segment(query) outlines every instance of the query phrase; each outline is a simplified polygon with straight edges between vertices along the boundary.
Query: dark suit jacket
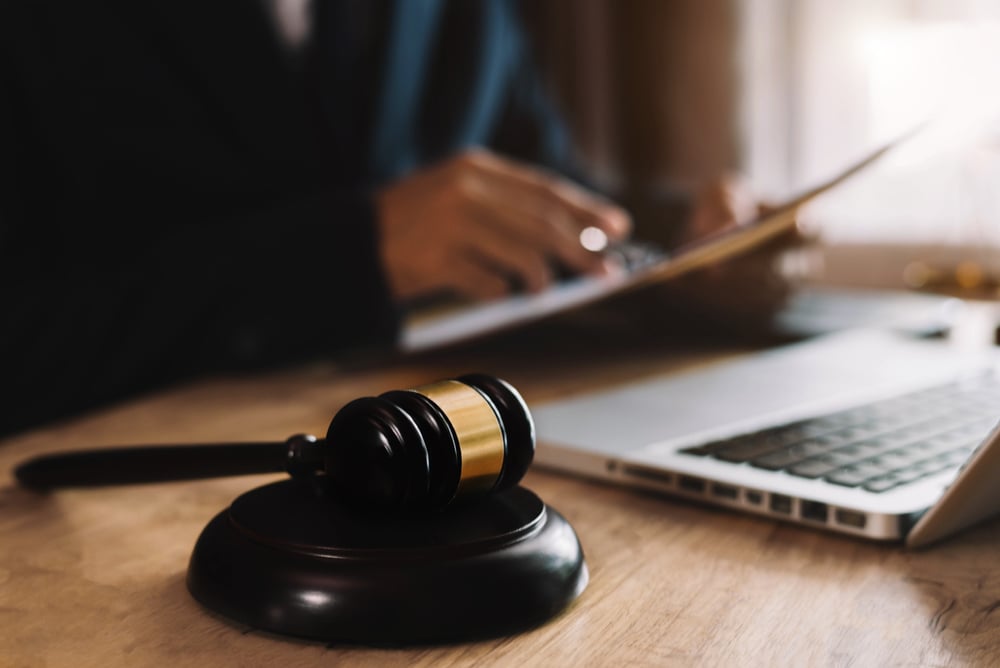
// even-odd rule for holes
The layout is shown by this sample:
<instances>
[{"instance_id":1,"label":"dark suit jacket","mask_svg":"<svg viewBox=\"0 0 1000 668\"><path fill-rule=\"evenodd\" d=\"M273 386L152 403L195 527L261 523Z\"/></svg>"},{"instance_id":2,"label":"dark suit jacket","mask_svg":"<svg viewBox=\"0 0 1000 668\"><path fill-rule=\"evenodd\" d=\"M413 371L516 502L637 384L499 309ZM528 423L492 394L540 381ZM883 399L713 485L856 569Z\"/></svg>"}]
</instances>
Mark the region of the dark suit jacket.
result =
<instances>
[{"instance_id":1,"label":"dark suit jacket","mask_svg":"<svg viewBox=\"0 0 1000 668\"><path fill-rule=\"evenodd\" d=\"M533 78L510 1L457 2L404 0L386 5L376 36L375 56L345 66L337 47L354 34L342 15L324 19L322 39L301 68L285 54L266 15L253 0L89 0L0 0L0 159L3 165L0 199L1 380L6 394L0 433L200 371L251 367L392 342L398 321L378 262L372 191L412 169L471 145L485 145L515 156L553 164L565 161L566 143Z\"/></svg>"}]
</instances>

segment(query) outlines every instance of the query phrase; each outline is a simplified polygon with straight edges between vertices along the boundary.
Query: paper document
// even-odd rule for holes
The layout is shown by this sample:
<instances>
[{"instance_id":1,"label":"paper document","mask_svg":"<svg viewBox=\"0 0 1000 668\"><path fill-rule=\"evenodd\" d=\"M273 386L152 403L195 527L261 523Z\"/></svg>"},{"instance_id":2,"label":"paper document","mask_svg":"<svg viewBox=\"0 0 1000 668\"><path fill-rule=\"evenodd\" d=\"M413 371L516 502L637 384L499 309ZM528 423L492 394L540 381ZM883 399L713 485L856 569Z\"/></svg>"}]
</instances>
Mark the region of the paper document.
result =
<instances>
[{"instance_id":1,"label":"paper document","mask_svg":"<svg viewBox=\"0 0 1000 668\"><path fill-rule=\"evenodd\" d=\"M708 235L668 253L659 252L619 275L604 278L582 276L563 281L538 294L520 294L488 302L457 306L442 310L414 313L405 323L400 345L404 352L415 352L435 348L532 321L648 284L670 280L692 271L718 263L751 250L778 236L795 228L799 208L866 168L904 140L904 138L879 148L827 181L786 202L774 210L751 222Z\"/></svg>"}]
</instances>

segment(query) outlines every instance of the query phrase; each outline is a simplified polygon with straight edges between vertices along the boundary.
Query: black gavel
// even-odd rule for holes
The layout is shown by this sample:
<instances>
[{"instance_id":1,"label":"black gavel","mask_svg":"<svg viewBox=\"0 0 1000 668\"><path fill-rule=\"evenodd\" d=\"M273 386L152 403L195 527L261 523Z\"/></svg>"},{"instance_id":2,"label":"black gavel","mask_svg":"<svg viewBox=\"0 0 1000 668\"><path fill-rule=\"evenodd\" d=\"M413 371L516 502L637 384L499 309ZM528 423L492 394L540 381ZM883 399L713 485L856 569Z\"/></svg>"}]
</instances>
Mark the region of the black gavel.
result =
<instances>
[{"instance_id":1,"label":"black gavel","mask_svg":"<svg viewBox=\"0 0 1000 668\"><path fill-rule=\"evenodd\" d=\"M121 447L43 455L19 465L14 472L20 483L32 489L111 485L286 471L295 479L317 479L337 497L354 505L385 510L429 510L442 508L452 502L512 487L524 476L534 456L535 434L531 415L521 395L504 380L483 374L472 374L407 390L390 391L375 397L356 398L334 415L324 440L306 435L295 435L283 442Z\"/></svg>"}]
</instances>

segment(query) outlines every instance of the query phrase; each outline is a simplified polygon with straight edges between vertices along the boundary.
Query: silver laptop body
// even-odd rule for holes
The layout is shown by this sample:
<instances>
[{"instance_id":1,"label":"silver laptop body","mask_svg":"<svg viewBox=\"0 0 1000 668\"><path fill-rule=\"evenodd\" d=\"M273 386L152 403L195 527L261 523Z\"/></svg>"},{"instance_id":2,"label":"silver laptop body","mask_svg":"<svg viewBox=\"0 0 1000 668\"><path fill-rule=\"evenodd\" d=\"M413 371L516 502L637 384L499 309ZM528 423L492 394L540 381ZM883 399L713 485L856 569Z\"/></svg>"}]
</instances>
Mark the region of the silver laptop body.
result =
<instances>
[{"instance_id":1,"label":"silver laptop body","mask_svg":"<svg viewBox=\"0 0 1000 668\"><path fill-rule=\"evenodd\" d=\"M921 340L886 331L865 330L845 332L749 355L682 373L655 378L534 407L539 444L535 462L541 466L878 540L906 540L911 546L929 542L1000 510L1000 445L996 444L995 422L1000 416L1000 383L996 383L1000 357L995 351L961 349L940 340ZM863 407L892 405L895 397L972 383L974 402L962 397L960 405L975 404L981 409L964 430L976 447L960 457L976 466L955 465L883 491L833 483L825 476L804 477L785 470L771 470L751 461L733 462L711 455L711 449L754 434L773 433L783 425L809 425L822 416L854 414ZM937 400L927 400L928 413L918 415L926 425L939 424L957 411L946 409L935 419ZM937 504L951 510L926 512Z\"/></svg>"}]
</instances>

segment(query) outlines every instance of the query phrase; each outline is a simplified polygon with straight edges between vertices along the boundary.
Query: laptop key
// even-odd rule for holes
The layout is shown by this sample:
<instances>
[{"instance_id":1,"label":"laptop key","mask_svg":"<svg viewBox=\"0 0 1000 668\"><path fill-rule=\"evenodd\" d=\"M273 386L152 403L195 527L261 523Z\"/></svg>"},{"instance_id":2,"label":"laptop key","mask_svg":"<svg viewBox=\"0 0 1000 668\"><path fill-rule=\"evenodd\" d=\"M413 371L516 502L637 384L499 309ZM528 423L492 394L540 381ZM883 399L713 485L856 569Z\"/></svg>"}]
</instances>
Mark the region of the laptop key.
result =
<instances>
[{"instance_id":1,"label":"laptop key","mask_svg":"<svg viewBox=\"0 0 1000 668\"><path fill-rule=\"evenodd\" d=\"M966 460L971 450L958 449L949 453L916 463L907 467L894 470L887 474L873 478L865 482L863 486L866 490L878 493L884 492L904 484L915 482L923 478L950 470L956 471Z\"/></svg>"},{"instance_id":2,"label":"laptop key","mask_svg":"<svg viewBox=\"0 0 1000 668\"><path fill-rule=\"evenodd\" d=\"M853 458L835 454L829 454L807 460L792 466L788 468L788 473L801 477L810 478L818 478L840 469L854 461Z\"/></svg>"},{"instance_id":3,"label":"laptop key","mask_svg":"<svg viewBox=\"0 0 1000 668\"><path fill-rule=\"evenodd\" d=\"M871 459L871 462L880 466L889 471L908 467L918 462L923 458L923 454L903 448L883 453Z\"/></svg>"},{"instance_id":4,"label":"laptop key","mask_svg":"<svg viewBox=\"0 0 1000 668\"><path fill-rule=\"evenodd\" d=\"M809 456L799 452L793 451L786 448L751 460L750 464L755 467L771 470L782 470L805 459Z\"/></svg>"},{"instance_id":5,"label":"laptop key","mask_svg":"<svg viewBox=\"0 0 1000 668\"><path fill-rule=\"evenodd\" d=\"M904 482L903 477L893 473L883 475L872 478L863 484L863 488L868 491L878 493L886 492L896 487Z\"/></svg>"},{"instance_id":6,"label":"laptop key","mask_svg":"<svg viewBox=\"0 0 1000 668\"><path fill-rule=\"evenodd\" d=\"M691 454L709 455L722 460L736 463L748 461L765 454L770 453L802 440L802 432L795 426L788 428L767 430L702 446L698 448L690 448L682 451Z\"/></svg>"},{"instance_id":7,"label":"laptop key","mask_svg":"<svg viewBox=\"0 0 1000 668\"><path fill-rule=\"evenodd\" d=\"M713 452L712 456L722 460L737 463L744 462L781 448L781 445L772 443L766 440L760 440L752 442L746 442Z\"/></svg>"},{"instance_id":8,"label":"laptop key","mask_svg":"<svg viewBox=\"0 0 1000 668\"><path fill-rule=\"evenodd\" d=\"M814 437L750 461L752 465L773 470L785 468L802 461L831 453L843 445L842 438L833 435Z\"/></svg>"},{"instance_id":9,"label":"laptop key","mask_svg":"<svg viewBox=\"0 0 1000 668\"><path fill-rule=\"evenodd\" d=\"M850 466L844 467L825 476L824 479L829 482L840 485L852 487L858 486L873 478L889 473L889 471L882 467L870 462L862 462L862 463Z\"/></svg>"},{"instance_id":10,"label":"laptop key","mask_svg":"<svg viewBox=\"0 0 1000 668\"><path fill-rule=\"evenodd\" d=\"M742 440L738 438L716 441L701 445L687 448L681 450L682 453L703 456L709 456L716 452L725 448L734 446Z\"/></svg>"},{"instance_id":11,"label":"laptop key","mask_svg":"<svg viewBox=\"0 0 1000 668\"><path fill-rule=\"evenodd\" d=\"M852 456L855 461L861 461L882 455L899 447L899 442L894 439L881 437L866 440L848 445L834 451L839 454Z\"/></svg>"}]
</instances>

